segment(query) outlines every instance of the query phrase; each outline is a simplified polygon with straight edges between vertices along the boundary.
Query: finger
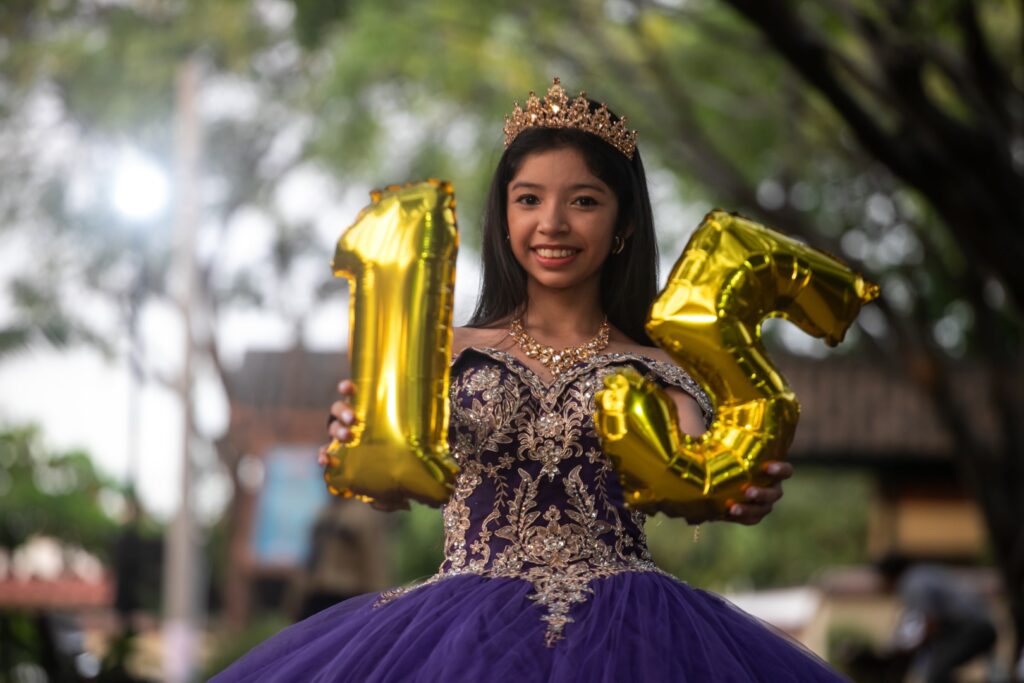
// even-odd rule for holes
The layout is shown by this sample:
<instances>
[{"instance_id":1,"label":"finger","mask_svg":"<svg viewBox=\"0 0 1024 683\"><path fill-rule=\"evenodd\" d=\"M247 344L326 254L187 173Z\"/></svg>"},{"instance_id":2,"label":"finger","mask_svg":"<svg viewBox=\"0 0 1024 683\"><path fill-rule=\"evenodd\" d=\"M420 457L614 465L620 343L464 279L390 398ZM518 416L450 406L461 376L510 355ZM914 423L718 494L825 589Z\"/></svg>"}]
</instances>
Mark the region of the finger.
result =
<instances>
[{"instance_id":1,"label":"finger","mask_svg":"<svg viewBox=\"0 0 1024 683\"><path fill-rule=\"evenodd\" d=\"M401 502L389 501L383 501L376 499L369 501L369 504L375 509L386 512L391 512L399 510L410 510L409 502L405 501Z\"/></svg>"},{"instance_id":2,"label":"finger","mask_svg":"<svg viewBox=\"0 0 1024 683\"><path fill-rule=\"evenodd\" d=\"M764 505L744 503L745 504L735 504L729 508L729 512L730 518L735 522L746 525L754 525L760 522L772 509L772 505Z\"/></svg>"},{"instance_id":3,"label":"finger","mask_svg":"<svg viewBox=\"0 0 1024 683\"><path fill-rule=\"evenodd\" d=\"M346 397L354 395L356 390L355 384L349 379L345 379L339 383L338 388L339 393Z\"/></svg>"},{"instance_id":4,"label":"finger","mask_svg":"<svg viewBox=\"0 0 1024 683\"><path fill-rule=\"evenodd\" d=\"M762 465L762 471L777 481L782 481L791 478L794 471L793 467L790 463L781 461L770 461Z\"/></svg>"},{"instance_id":5,"label":"finger","mask_svg":"<svg viewBox=\"0 0 1024 683\"><path fill-rule=\"evenodd\" d=\"M332 436L338 441L342 443L348 443L352 438L352 433L350 429L340 424L335 422L332 430Z\"/></svg>"},{"instance_id":6,"label":"finger","mask_svg":"<svg viewBox=\"0 0 1024 683\"><path fill-rule=\"evenodd\" d=\"M320 447L318 454L317 462L319 466L323 467L327 466L328 462L328 450L329 446L325 445Z\"/></svg>"},{"instance_id":7,"label":"finger","mask_svg":"<svg viewBox=\"0 0 1024 683\"><path fill-rule=\"evenodd\" d=\"M331 405L330 413L333 419L345 426L352 426L355 421L355 414L349 405L341 401L336 401Z\"/></svg>"},{"instance_id":8,"label":"finger","mask_svg":"<svg viewBox=\"0 0 1024 683\"><path fill-rule=\"evenodd\" d=\"M783 495L783 491L781 485L777 485L772 487L760 487L750 486L744 490L744 499L750 503L771 505L777 502Z\"/></svg>"}]
</instances>

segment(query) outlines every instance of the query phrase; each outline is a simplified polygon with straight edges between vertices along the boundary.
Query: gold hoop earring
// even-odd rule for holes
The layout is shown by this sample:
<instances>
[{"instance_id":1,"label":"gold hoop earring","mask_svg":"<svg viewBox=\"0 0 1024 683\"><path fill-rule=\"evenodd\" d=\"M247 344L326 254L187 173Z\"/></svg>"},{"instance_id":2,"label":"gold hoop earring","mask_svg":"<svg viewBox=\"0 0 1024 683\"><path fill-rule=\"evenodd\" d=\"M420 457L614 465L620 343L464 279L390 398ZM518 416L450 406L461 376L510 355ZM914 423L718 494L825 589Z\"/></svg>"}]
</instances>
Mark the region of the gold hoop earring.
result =
<instances>
[{"instance_id":1,"label":"gold hoop earring","mask_svg":"<svg viewBox=\"0 0 1024 683\"><path fill-rule=\"evenodd\" d=\"M611 253L616 255L621 253L625 247L625 239L617 234L613 236L613 247Z\"/></svg>"}]
</instances>

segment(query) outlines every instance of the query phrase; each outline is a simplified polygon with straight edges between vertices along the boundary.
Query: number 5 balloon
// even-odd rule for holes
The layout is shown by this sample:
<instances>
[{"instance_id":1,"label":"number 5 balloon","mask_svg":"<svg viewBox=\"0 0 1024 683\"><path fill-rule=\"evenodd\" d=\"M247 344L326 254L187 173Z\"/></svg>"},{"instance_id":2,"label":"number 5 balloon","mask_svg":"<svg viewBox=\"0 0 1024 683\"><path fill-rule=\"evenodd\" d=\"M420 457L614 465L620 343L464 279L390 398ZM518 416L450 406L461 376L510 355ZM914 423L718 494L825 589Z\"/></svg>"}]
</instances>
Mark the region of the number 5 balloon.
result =
<instances>
[{"instance_id":1,"label":"number 5 balloon","mask_svg":"<svg viewBox=\"0 0 1024 683\"><path fill-rule=\"evenodd\" d=\"M357 388L351 405L357 420L350 443L333 442L328 450L328 463L324 477L330 491L338 496L355 497L385 509L408 507L408 498L436 506L448 500L457 467L448 455L447 432L449 413L448 394L452 306L458 236L454 212L455 198L451 184L433 180L422 183L391 187L371 193L372 202L339 239L333 263L334 274L349 279L349 344L351 377Z\"/></svg>"},{"instance_id":2,"label":"number 5 balloon","mask_svg":"<svg viewBox=\"0 0 1024 683\"><path fill-rule=\"evenodd\" d=\"M720 211L710 213L695 232L650 311L646 328L652 339L703 386L716 406L716 421L699 440L680 434L673 401L657 386L634 371L611 374L595 398L597 430L622 479L627 501L635 509L703 520L723 517L748 483L759 483L759 463L784 458L793 438L799 414L798 400L766 355L760 339L760 323L768 316L782 317L832 346L839 343L863 306L878 296L880 290L838 260L746 219Z\"/></svg>"}]
</instances>

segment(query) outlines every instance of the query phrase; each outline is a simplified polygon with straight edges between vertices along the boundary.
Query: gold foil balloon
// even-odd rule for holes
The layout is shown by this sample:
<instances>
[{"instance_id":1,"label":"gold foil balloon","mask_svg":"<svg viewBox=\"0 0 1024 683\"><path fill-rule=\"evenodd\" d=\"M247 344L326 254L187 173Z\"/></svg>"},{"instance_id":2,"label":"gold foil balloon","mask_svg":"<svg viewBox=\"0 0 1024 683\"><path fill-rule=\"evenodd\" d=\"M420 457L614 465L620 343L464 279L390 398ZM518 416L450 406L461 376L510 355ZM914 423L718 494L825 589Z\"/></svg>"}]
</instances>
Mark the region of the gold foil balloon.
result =
<instances>
[{"instance_id":1,"label":"gold foil balloon","mask_svg":"<svg viewBox=\"0 0 1024 683\"><path fill-rule=\"evenodd\" d=\"M362 499L384 509L407 507L410 499L437 506L448 499L457 466L448 455L447 434L449 414L448 391L452 337L451 320L458 235L455 222L453 189L449 183L434 181L391 187L371 193L372 201L339 239L333 263L334 274L349 279L349 344L351 377L357 387L351 405L357 420L350 443L333 442L328 450L328 463L324 477L332 494Z\"/></svg>"},{"instance_id":2,"label":"gold foil balloon","mask_svg":"<svg viewBox=\"0 0 1024 683\"><path fill-rule=\"evenodd\" d=\"M760 324L768 316L782 317L832 346L839 344L863 305L877 297L880 289L832 257L746 219L720 211L710 213L695 232L650 311L646 328L651 338L706 389L716 407L716 421L699 440L679 432L674 402L656 385L633 371L611 374L595 398L597 430L622 479L628 504L637 509L703 520L723 517L748 484L764 483L758 464L784 458L792 441L800 412L796 397L766 355L760 339Z\"/></svg>"}]
</instances>

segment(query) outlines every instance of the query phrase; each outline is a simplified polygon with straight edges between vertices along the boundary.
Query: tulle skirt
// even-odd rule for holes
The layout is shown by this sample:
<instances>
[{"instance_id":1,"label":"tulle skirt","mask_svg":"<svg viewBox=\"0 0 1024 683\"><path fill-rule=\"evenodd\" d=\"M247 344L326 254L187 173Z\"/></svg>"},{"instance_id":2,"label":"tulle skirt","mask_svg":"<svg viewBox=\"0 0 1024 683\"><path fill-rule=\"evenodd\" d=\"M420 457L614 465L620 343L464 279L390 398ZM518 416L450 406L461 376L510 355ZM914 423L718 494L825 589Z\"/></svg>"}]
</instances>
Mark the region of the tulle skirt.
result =
<instances>
[{"instance_id":1,"label":"tulle skirt","mask_svg":"<svg viewBox=\"0 0 1024 683\"><path fill-rule=\"evenodd\" d=\"M545 644L544 608L529 598L533 585L520 579L457 575L431 583L377 606L379 594L364 595L340 603L288 628L263 643L212 680L218 683L249 681L287 682L500 681L605 682L834 681L845 680L809 651L714 594L699 590L655 572L625 572L591 582L593 593L587 601L574 606L560 640L551 646Z\"/></svg>"}]
</instances>

